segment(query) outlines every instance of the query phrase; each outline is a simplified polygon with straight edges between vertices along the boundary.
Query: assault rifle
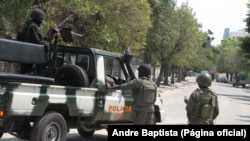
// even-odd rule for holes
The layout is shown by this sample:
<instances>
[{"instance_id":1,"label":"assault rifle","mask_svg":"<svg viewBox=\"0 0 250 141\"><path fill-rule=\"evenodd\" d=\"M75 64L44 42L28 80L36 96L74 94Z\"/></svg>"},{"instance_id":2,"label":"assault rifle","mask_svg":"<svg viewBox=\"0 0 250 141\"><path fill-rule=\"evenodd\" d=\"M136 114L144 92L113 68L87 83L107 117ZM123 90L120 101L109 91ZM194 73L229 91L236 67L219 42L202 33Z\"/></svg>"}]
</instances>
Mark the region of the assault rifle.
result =
<instances>
[{"instance_id":1,"label":"assault rifle","mask_svg":"<svg viewBox=\"0 0 250 141\"><path fill-rule=\"evenodd\" d=\"M74 12L76 11L72 12L72 14L71 14L61 22L57 25L54 27L50 28L48 32L47 31L47 36L49 44L49 49L48 56L49 56L48 60L50 63L48 64L50 64L52 69L55 70L56 61L57 49L58 44L57 39L58 41L58 35L57 35L58 33L62 34L62 38L64 38L63 35L63 27L74 15L75 17L76 12ZM67 30L67 34L68 37L69 35L70 32L70 37L71 35L72 36L71 30ZM51 43L52 39L54 39L53 44ZM70 38L73 42L72 38L73 37ZM53 74L54 73L50 74L53 75ZM50 55L53 54L52 56ZM68 31L71 31L69 32L68 32Z\"/></svg>"},{"instance_id":2,"label":"assault rifle","mask_svg":"<svg viewBox=\"0 0 250 141\"><path fill-rule=\"evenodd\" d=\"M70 15L66 18L60 23L56 26L57 28L61 29L65 24L67 22L76 14L76 11L73 11L71 15Z\"/></svg>"},{"instance_id":3,"label":"assault rifle","mask_svg":"<svg viewBox=\"0 0 250 141\"><path fill-rule=\"evenodd\" d=\"M47 31L47 36L49 39L53 39L55 37L56 33L60 33L63 28L64 24L65 25L74 15L75 17L76 11L73 11L72 14L71 14L61 22L57 25L54 27L50 28L48 32Z\"/></svg>"}]
</instances>

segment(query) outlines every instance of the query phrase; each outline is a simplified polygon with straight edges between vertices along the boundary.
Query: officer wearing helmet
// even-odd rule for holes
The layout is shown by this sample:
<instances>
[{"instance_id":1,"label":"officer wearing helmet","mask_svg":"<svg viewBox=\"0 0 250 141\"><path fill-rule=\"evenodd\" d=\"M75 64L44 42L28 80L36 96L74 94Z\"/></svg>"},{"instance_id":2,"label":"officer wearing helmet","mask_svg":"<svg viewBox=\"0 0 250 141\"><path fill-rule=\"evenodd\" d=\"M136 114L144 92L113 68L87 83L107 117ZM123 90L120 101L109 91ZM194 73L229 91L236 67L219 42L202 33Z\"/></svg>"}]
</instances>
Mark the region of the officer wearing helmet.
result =
<instances>
[{"instance_id":1,"label":"officer wearing helmet","mask_svg":"<svg viewBox=\"0 0 250 141\"><path fill-rule=\"evenodd\" d=\"M154 109L154 105L156 98L157 85L150 79L151 72L151 68L148 64L143 64L138 67L138 74L139 78L135 79L123 84L119 85L113 85L112 87L110 83L106 83L108 89L119 89L123 90L126 89L130 89L132 90L133 104L132 108L135 113L135 117L134 122L135 125L152 125L156 124L155 120Z\"/></svg>"},{"instance_id":2,"label":"officer wearing helmet","mask_svg":"<svg viewBox=\"0 0 250 141\"><path fill-rule=\"evenodd\" d=\"M36 8L35 8L31 11L30 16L30 20L29 20L24 24L21 34L22 32L22 35L18 35L17 38L17 40L21 41L26 42L37 44L44 44L44 37L40 30L40 26L42 23L45 17L45 13L42 9ZM25 64L21 64L20 71L20 73L31 73L35 66L33 64L29 64L23 63ZM45 52L47 47L48 46L45 46Z\"/></svg>"},{"instance_id":3,"label":"officer wearing helmet","mask_svg":"<svg viewBox=\"0 0 250 141\"><path fill-rule=\"evenodd\" d=\"M45 16L45 12L42 9L36 8L32 10L30 14L30 20L28 20L25 24L23 28L24 34L24 41L27 42L38 44L43 44L44 38L43 34L40 31L40 25L41 25L43 21Z\"/></svg>"},{"instance_id":4,"label":"officer wearing helmet","mask_svg":"<svg viewBox=\"0 0 250 141\"><path fill-rule=\"evenodd\" d=\"M188 99L186 107L188 122L190 125L201 124L206 124L210 125L214 124L214 120L216 119L219 114L219 111L218 98L215 92L209 88L211 86L212 80L211 76L207 73L202 73L196 78L196 82L197 82L199 88L198 88L193 92L191 94Z\"/></svg>"}]
</instances>

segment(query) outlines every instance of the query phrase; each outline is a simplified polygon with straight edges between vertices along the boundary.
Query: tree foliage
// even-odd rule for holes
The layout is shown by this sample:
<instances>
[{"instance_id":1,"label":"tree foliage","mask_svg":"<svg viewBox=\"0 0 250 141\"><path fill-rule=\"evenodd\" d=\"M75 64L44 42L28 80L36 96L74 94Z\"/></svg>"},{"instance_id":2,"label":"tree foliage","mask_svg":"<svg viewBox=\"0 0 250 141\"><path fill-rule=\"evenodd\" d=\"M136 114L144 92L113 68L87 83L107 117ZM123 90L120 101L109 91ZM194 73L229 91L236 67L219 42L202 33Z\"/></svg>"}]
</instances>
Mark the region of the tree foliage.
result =
<instances>
[{"instance_id":1,"label":"tree foliage","mask_svg":"<svg viewBox=\"0 0 250 141\"><path fill-rule=\"evenodd\" d=\"M176 41L175 50L175 54L171 60L171 64L175 64L175 65L183 67L187 67L191 65L190 60L194 59L197 55L197 52L202 49L201 47L206 38L204 33L200 31L199 26L199 24L195 18L195 16L191 8L190 9L188 5L182 5L181 7L177 9L178 17L176 24L180 27L176 30L179 31L179 36Z\"/></svg>"},{"instance_id":2,"label":"tree foliage","mask_svg":"<svg viewBox=\"0 0 250 141\"><path fill-rule=\"evenodd\" d=\"M146 41L146 33L151 24L150 20L151 10L150 6L147 0L140 0L136 1L132 0L124 0L120 1L114 0L105 1L93 0L45 0L41 1L25 0L20 1L14 0L5 0L1 6L1 13L3 14L1 24L5 23L7 21L9 27L3 26L6 28L1 29L1 35L3 36L6 31L10 32L13 36L18 31L29 17L30 10L34 7L41 7L46 13L46 17L44 23L41 28L44 33L52 26L54 26L68 16L73 10L77 10L77 16L73 19L72 19L67 27L71 28L76 32L85 35L82 37L75 37L73 45L93 47L117 52L121 52L128 47L136 53L139 54L141 48L145 47Z\"/></svg>"},{"instance_id":3,"label":"tree foliage","mask_svg":"<svg viewBox=\"0 0 250 141\"><path fill-rule=\"evenodd\" d=\"M20 1L14 0L4 0L0 7L1 18L0 36L5 37L8 35L13 39L18 30L20 30L25 21L29 18L29 14L34 7L40 7L45 11L46 15L45 19L40 29L45 33L52 27L56 25L62 21L74 11L76 11L76 16L69 21L65 26L75 32L84 35L83 37L73 37L74 42L69 45L76 46L93 47L120 53L129 48L137 56L141 56L144 52L144 62L151 64L160 64L161 68L160 74L165 73L169 66L176 66L188 69L206 69L211 67L215 56L215 50L211 45L213 32L209 30L206 32L201 31L201 24L197 22L195 14L188 4L184 2L179 8L176 4L176 0L88 0L24 0ZM69 43L59 42L68 45ZM159 80L163 77L160 75Z\"/></svg>"},{"instance_id":4,"label":"tree foliage","mask_svg":"<svg viewBox=\"0 0 250 141\"><path fill-rule=\"evenodd\" d=\"M32 7L32 5L34 1L32 0L3 0L1 1L0 12L1 17L0 20L1 26L0 31L1 29L0 36L6 37L8 36L9 38L14 37L16 32L20 29L24 21L26 21Z\"/></svg>"},{"instance_id":5,"label":"tree foliage","mask_svg":"<svg viewBox=\"0 0 250 141\"><path fill-rule=\"evenodd\" d=\"M241 57L241 61L243 61L239 64L244 64L248 70L249 66L250 68L250 47L249 49L250 43L250 37L248 36L245 37L240 40L240 42L241 54L237 57Z\"/></svg>"},{"instance_id":6,"label":"tree foliage","mask_svg":"<svg viewBox=\"0 0 250 141\"><path fill-rule=\"evenodd\" d=\"M249 34L250 32L250 12L247 13L247 18L245 19L246 25L246 30ZM248 2L247 5L248 9L250 9L250 2Z\"/></svg>"},{"instance_id":7,"label":"tree foliage","mask_svg":"<svg viewBox=\"0 0 250 141\"><path fill-rule=\"evenodd\" d=\"M153 10L153 14L151 18L153 26L149 29L148 33L147 40L146 57L150 56L150 54L155 57L153 59L158 60L161 65L161 69L160 74L157 80L157 84L159 85L159 81L161 81L162 76L165 72L168 67L173 65L181 67L189 67L190 63L190 60L194 61L196 56L197 58L197 52L201 49L202 45L206 40L206 36L200 29L200 24L198 23L192 10L187 3L182 5L181 7L176 7L176 1L172 0L164 1L158 1L160 0L151 2ZM196 62L200 60L196 58ZM202 64L208 64L207 62ZM164 82L165 85L165 79Z\"/></svg>"},{"instance_id":8,"label":"tree foliage","mask_svg":"<svg viewBox=\"0 0 250 141\"><path fill-rule=\"evenodd\" d=\"M239 47L239 43L236 39L232 38L227 38L229 39L225 39L222 43L218 48L219 48L219 54L217 58L217 70L220 72L227 72L231 73L238 72L242 66L242 59L240 53L241 52Z\"/></svg>"}]
</instances>

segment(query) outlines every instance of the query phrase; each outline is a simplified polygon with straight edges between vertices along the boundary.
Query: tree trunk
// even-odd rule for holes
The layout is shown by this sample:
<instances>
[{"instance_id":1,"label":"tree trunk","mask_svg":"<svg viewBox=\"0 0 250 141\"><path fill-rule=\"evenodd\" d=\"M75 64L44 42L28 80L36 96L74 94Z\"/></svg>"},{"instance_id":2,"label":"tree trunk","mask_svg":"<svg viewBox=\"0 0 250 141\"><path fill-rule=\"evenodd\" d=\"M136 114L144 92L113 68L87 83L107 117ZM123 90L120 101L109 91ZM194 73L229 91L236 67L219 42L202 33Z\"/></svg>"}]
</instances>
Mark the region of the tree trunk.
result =
<instances>
[{"instance_id":1,"label":"tree trunk","mask_svg":"<svg viewBox=\"0 0 250 141\"><path fill-rule=\"evenodd\" d=\"M183 73L181 80L181 81L185 81L185 77L187 76L187 69L182 68L182 75Z\"/></svg>"},{"instance_id":2,"label":"tree trunk","mask_svg":"<svg viewBox=\"0 0 250 141\"><path fill-rule=\"evenodd\" d=\"M175 70L175 66L173 65L172 64L171 73L171 84L174 84L174 80L176 72Z\"/></svg>"},{"instance_id":3,"label":"tree trunk","mask_svg":"<svg viewBox=\"0 0 250 141\"><path fill-rule=\"evenodd\" d=\"M178 69L178 75L177 82L181 82L182 74L182 70L179 66Z\"/></svg>"},{"instance_id":4,"label":"tree trunk","mask_svg":"<svg viewBox=\"0 0 250 141\"><path fill-rule=\"evenodd\" d=\"M162 81L162 76L163 78L164 71L166 67L166 65L162 64L160 68L159 76L158 77L156 83L157 86L160 86L160 82Z\"/></svg>"},{"instance_id":5,"label":"tree trunk","mask_svg":"<svg viewBox=\"0 0 250 141\"><path fill-rule=\"evenodd\" d=\"M164 73L165 73L164 82L163 84L165 85L169 85L168 76L169 68L168 70L169 66L167 65L166 65Z\"/></svg>"}]
</instances>

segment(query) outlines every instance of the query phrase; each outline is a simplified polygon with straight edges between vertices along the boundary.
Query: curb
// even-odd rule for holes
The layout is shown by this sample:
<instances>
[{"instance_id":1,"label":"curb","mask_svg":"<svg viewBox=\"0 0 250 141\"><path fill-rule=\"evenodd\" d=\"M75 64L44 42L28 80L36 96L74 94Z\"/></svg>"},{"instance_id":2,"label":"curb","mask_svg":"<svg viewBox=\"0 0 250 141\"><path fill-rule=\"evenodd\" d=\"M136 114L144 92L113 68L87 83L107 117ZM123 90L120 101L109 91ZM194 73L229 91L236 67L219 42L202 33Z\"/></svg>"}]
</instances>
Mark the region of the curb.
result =
<instances>
[{"instance_id":1,"label":"curb","mask_svg":"<svg viewBox=\"0 0 250 141\"><path fill-rule=\"evenodd\" d=\"M161 84L158 88L158 91L161 92L168 90L171 90L172 92L172 90L180 88L186 86L190 84L195 84L195 82L196 84L195 79L193 79L189 80L191 79L179 82L175 82L174 84L165 85Z\"/></svg>"}]
</instances>

